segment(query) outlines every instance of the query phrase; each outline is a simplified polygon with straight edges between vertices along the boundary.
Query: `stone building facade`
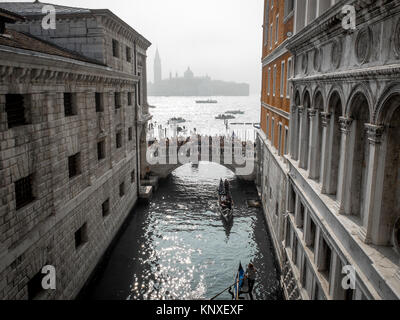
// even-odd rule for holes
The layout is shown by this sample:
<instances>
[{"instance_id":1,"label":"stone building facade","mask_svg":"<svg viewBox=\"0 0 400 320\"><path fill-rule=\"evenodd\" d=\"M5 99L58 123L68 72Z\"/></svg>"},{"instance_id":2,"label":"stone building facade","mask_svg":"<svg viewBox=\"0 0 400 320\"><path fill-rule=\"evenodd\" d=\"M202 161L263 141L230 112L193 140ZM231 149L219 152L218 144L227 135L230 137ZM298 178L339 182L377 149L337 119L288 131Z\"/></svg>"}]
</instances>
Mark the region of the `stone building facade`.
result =
<instances>
[{"instance_id":1,"label":"stone building facade","mask_svg":"<svg viewBox=\"0 0 400 320\"><path fill-rule=\"evenodd\" d=\"M294 10L294 1L280 1L264 0L264 30L263 34L262 73L261 116L261 128L257 133L256 172L256 181L261 197L266 219L275 248L277 257L282 270L282 285L287 299L296 299L300 297L290 270L283 266L287 260L286 253L281 244L284 238L287 184L287 166L284 155L288 153L289 141L289 124L291 88L289 80L293 72L293 60L290 52L285 48L289 39L288 35L293 32Z\"/></svg>"},{"instance_id":2,"label":"stone building facade","mask_svg":"<svg viewBox=\"0 0 400 320\"><path fill-rule=\"evenodd\" d=\"M295 33L286 46L295 58L290 124L290 154L286 157L289 167L286 230L284 246L302 295L309 299L400 299L400 293L400 219L400 175L399 140L400 132L399 59L400 1L320 1L316 8L312 0L296 1L295 17ZM342 287L343 272L349 265L355 270L355 286L347 290ZM356 22L355 29L345 27L343 9L346 4L354 8Z\"/></svg>"},{"instance_id":3,"label":"stone building facade","mask_svg":"<svg viewBox=\"0 0 400 320\"><path fill-rule=\"evenodd\" d=\"M145 160L145 139L147 123L149 119L146 86L146 51L150 43L129 26L107 10L87 10L57 6L57 29L52 31L41 30L39 10L43 4L36 3L0 3L0 13L12 15L9 11L17 12L26 19L14 15L14 19L0 20L10 23L0 36L0 247L0 299L71 299L77 295L138 200L140 181L141 165ZM56 275L56 289L44 291L40 285L42 268L47 265L55 266Z\"/></svg>"}]
</instances>

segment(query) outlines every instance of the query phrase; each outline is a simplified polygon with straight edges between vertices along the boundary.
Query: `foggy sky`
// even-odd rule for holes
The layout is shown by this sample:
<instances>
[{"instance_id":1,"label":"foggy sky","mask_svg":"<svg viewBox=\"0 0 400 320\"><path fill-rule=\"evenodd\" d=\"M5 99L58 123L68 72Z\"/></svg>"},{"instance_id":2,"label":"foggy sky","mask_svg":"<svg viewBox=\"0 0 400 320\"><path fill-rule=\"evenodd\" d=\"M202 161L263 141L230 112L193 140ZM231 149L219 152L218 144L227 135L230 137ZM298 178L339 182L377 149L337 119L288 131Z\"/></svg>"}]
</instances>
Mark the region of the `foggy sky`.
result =
<instances>
[{"instance_id":1,"label":"foggy sky","mask_svg":"<svg viewBox=\"0 0 400 320\"><path fill-rule=\"evenodd\" d=\"M177 71L181 76L189 65L196 75L209 75L212 79L250 83L252 94L260 94L261 70L261 55L263 12L263 0L111 0L49 0L45 2L69 6L83 7L95 9L109 9L149 40L152 44L148 51L148 80L153 82L153 62L157 46L161 55L163 70L163 78L168 78L171 71L174 77Z\"/></svg>"}]
</instances>

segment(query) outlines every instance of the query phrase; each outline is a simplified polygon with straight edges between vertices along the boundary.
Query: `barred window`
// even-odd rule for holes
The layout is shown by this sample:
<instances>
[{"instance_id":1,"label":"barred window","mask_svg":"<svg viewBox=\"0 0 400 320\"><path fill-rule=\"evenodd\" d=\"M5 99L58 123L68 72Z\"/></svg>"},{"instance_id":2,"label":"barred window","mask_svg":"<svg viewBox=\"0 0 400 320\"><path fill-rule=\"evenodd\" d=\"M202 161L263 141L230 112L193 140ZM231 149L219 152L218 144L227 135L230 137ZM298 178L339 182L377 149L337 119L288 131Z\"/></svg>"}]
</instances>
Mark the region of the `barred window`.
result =
<instances>
[{"instance_id":1,"label":"barred window","mask_svg":"<svg viewBox=\"0 0 400 320\"><path fill-rule=\"evenodd\" d=\"M131 127L129 128L128 129L128 140L131 141L132 141L133 133L132 127Z\"/></svg>"},{"instance_id":2,"label":"barred window","mask_svg":"<svg viewBox=\"0 0 400 320\"><path fill-rule=\"evenodd\" d=\"M97 147L98 159L99 161L105 159L106 155L105 157L105 141L104 140L97 143Z\"/></svg>"},{"instance_id":3,"label":"barred window","mask_svg":"<svg viewBox=\"0 0 400 320\"><path fill-rule=\"evenodd\" d=\"M64 108L65 116L72 116L77 115L77 109L74 100L73 94L71 93L64 93Z\"/></svg>"},{"instance_id":4,"label":"barred window","mask_svg":"<svg viewBox=\"0 0 400 320\"><path fill-rule=\"evenodd\" d=\"M85 223L81 228L76 231L74 236L75 238L75 248L77 249L79 248L88 241L87 228L87 224Z\"/></svg>"},{"instance_id":5,"label":"barred window","mask_svg":"<svg viewBox=\"0 0 400 320\"><path fill-rule=\"evenodd\" d=\"M119 194L121 198L125 195L125 184L124 182L120 184L119 189Z\"/></svg>"},{"instance_id":6,"label":"barred window","mask_svg":"<svg viewBox=\"0 0 400 320\"><path fill-rule=\"evenodd\" d=\"M42 286L42 281L44 276L45 276L40 270L35 276L30 279L27 286L28 292L28 300L33 300L41 294L44 290Z\"/></svg>"},{"instance_id":7,"label":"barred window","mask_svg":"<svg viewBox=\"0 0 400 320\"><path fill-rule=\"evenodd\" d=\"M127 46L126 49L126 58L128 62L131 62L132 58L131 52L131 48Z\"/></svg>"},{"instance_id":8,"label":"barred window","mask_svg":"<svg viewBox=\"0 0 400 320\"><path fill-rule=\"evenodd\" d=\"M72 178L80 174L80 153L78 153L74 155L69 157L68 160L69 178Z\"/></svg>"},{"instance_id":9,"label":"barred window","mask_svg":"<svg viewBox=\"0 0 400 320\"><path fill-rule=\"evenodd\" d=\"M132 104L132 93L130 92L128 92L128 105L131 106Z\"/></svg>"},{"instance_id":10,"label":"barred window","mask_svg":"<svg viewBox=\"0 0 400 320\"><path fill-rule=\"evenodd\" d=\"M21 126L27 124L27 120L25 114L26 113L25 102L26 102L24 96L19 94L7 94L6 97L6 111L7 115L8 127L11 128Z\"/></svg>"},{"instance_id":11,"label":"barred window","mask_svg":"<svg viewBox=\"0 0 400 320\"><path fill-rule=\"evenodd\" d=\"M121 107L121 94L117 92L115 92L114 97L115 108L118 109Z\"/></svg>"},{"instance_id":12,"label":"barred window","mask_svg":"<svg viewBox=\"0 0 400 320\"><path fill-rule=\"evenodd\" d=\"M122 147L122 134L120 130L118 133L117 131L116 138L116 148L118 149Z\"/></svg>"},{"instance_id":13,"label":"barred window","mask_svg":"<svg viewBox=\"0 0 400 320\"><path fill-rule=\"evenodd\" d=\"M110 213L110 202L108 198L104 203L103 201L102 208L102 213L103 217L107 217Z\"/></svg>"},{"instance_id":14,"label":"barred window","mask_svg":"<svg viewBox=\"0 0 400 320\"><path fill-rule=\"evenodd\" d=\"M117 40L113 39L112 42L112 44L113 56L119 58L119 42Z\"/></svg>"},{"instance_id":15,"label":"barred window","mask_svg":"<svg viewBox=\"0 0 400 320\"><path fill-rule=\"evenodd\" d=\"M33 194L33 190L32 185L33 179L32 175L30 175L15 182L16 205L16 207L17 211L30 203L34 200Z\"/></svg>"},{"instance_id":16,"label":"barred window","mask_svg":"<svg viewBox=\"0 0 400 320\"><path fill-rule=\"evenodd\" d=\"M103 106L101 93L96 92L95 94L95 98L96 112L103 112L104 110Z\"/></svg>"}]
</instances>

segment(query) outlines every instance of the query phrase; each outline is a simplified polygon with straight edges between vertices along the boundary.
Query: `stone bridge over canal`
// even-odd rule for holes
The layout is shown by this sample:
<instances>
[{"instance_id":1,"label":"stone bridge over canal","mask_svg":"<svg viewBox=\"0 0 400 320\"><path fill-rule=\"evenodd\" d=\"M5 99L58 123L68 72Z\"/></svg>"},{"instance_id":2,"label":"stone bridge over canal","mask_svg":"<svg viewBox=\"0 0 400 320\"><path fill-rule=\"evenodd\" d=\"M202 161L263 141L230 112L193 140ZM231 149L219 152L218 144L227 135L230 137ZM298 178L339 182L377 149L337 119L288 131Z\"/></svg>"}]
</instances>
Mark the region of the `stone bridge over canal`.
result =
<instances>
[{"instance_id":1,"label":"stone bridge over canal","mask_svg":"<svg viewBox=\"0 0 400 320\"><path fill-rule=\"evenodd\" d=\"M165 178L170 175L173 171L182 166L188 164L196 165L200 162L210 162L219 164L229 169L240 179L250 181L255 180L255 147L254 142L238 140L223 136L216 136L212 137L204 136L191 136L193 137L165 139L161 142L155 141L149 141L147 151L147 166L152 175L161 178Z\"/></svg>"}]
</instances>

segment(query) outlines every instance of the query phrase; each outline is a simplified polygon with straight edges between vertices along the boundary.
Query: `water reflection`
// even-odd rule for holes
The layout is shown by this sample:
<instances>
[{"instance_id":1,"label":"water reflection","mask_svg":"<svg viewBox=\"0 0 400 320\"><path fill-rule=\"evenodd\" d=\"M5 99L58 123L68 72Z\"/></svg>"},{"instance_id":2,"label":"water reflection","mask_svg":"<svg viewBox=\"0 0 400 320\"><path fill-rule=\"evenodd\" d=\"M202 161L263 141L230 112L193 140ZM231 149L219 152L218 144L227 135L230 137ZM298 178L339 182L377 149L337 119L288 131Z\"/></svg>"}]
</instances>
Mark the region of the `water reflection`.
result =
<instances>
[{"instance_id":1,"label":"water reflection","mask_svg":"<svg viewBox=\"0 0 400 320\"><path fill-rule=\"evenodd\" d=\"M200 163L199 167L184 166L175 171L169 179L163 182L150 205L138 207L128 225L108 258L107 263L90 285L85 298L90 299L209 299L233 283L236 270L240 260L244 265L252 260L259 272L254 294L256 299L279 299L281 295L270 241L267 235L263 216L261 210L247 207L246 200L255 196L254 186L239 182L231 172L218 164ZM232 187L232 194L235 201L235 216L232 223L226 224L219 215L217 203L217 189L220 177L229 180ZM232 299L227 293L219 299Z\"/></svg>"}]
</instances>

